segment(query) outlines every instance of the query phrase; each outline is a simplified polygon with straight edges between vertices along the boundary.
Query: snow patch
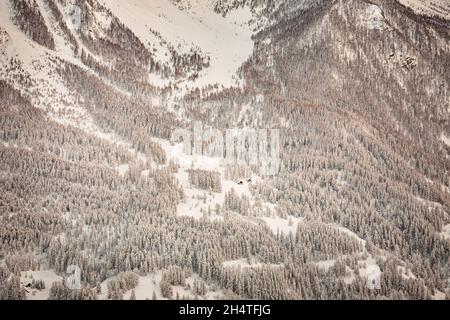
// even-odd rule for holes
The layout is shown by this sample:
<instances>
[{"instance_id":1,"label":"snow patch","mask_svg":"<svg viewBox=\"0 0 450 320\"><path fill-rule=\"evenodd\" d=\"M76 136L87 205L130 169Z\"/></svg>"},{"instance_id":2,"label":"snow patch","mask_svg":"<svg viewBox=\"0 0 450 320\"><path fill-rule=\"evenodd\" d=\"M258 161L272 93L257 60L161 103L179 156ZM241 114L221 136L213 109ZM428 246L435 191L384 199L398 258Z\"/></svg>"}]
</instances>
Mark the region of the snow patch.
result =
<instances>
[{"instance_id":1,"label":"snow patch","mask_svg":"<svg viewBox=\"0 0 450 320\"><path fill-rule=\"evenodd\" d=\"M290 232L294 234L296 233L298 223L302 222L303 218L301 218L290 216L286 218L282 218L278 216L273 216L275 217L263 217L262 220L267 224L274 234L282 233L285 234L289 234Z\"/></svg>"},{"instance_id":2,"label":"snow patch","mask_svg":"<svg viewBox=\"0 0 450 320\"><path fill-rule=\"evenodd\" d=\"M267 267L267 266L275 268L283 268L283 264L267 264L256 261L255 260L254 262L255 258L249 258L251 259L245 258L240 259L224 261L221 265L225 268L230 268L234 267L241 268L256 268Z\"/></svg>"},{"instance_id":3,"label":"snow patch","mask_svg":"<svg viewBox=\"0 0 450 320\"><path fill-rule=\"evenodd\" d=\"M337 260L332 259L330 260L325 260L319 261L315 263L319 269L320 269L326 272L335 265L336 261Z\"/></svg>"},{"instance_id":4,"label":"snow patch","mask_svg":"<svg viewBox=\"0 0 450 320\"><path fill-rule=\"evenodd\" d=\"M369 30L380 30L383 28L384 22L383 12L382 12L381 8L376 5L369 5L366 10L366 16L367 26Z\"/></svg>"},{"instance_id":5,"label":"snow patch","mask_svg":"<svg viewBox=\"0 0 450 320\"><path fill-rule=\"evenodd\" d=\"M249 184L244 184L240 185L235 181L225 179L225 164L223 159L197 155L189 155L184 153L182 143L173 144L166 140L154 138L153 140L161 145L166 154L168 162L172 162L180 167L174 176L180 187L183 188L185 195L185 200L178 205L177 212L177 216L188 216L196 218L200 218L210 211L212 213L210 216L211 219L223 219L223 217L214 214L214 210L217 205L222 206L225 199L225 194L233 189L236 194L240 196L245 196L250 199L252 195L249 188ZM222 192L218 193L197 189L191 186L189 182L189 176L188 171L192 169L198 169L218 172L221 177ZM257 181L258 177L254 175L251 177L253 181Z\"/></svg>"},{"instance_id":6,"label":"snow patch","mask_svg":"<svg viewBox=\"0 0 450 320\"><path fill-rule=\"evenodd\" d=\"M117 172L118 170L119 175L124 176L128 172L129 168L129 164L122 164L117 167Z\"/></svg>"},{"instance_id":7,"label":"snow patch","mask_svg":"<svg viewBox=\"0 0 450 320\"><path fill-rule=\"evenodd\" d=\"M443 142L448 146L450 147L450 138L443 134L442 134L440 138L442 142Z\"/></svg>"},{"instance_id":8,"label":"snow patch","mask_svg":"<svg viewBox=\"0 0 450 320\"><path fill-rule=\"evenodd\" d=\"M43 280L45 284L45 289L41 290L26 288L26 296L27 300L47 300L49 296L51 287L54 282L62 281L64 279L58 275L52 270L47 270L45 271L27 271L21 272L20 280L23 287L25 287L32 282L32 279L39 280Z\"/></svg>"}]
</instances>

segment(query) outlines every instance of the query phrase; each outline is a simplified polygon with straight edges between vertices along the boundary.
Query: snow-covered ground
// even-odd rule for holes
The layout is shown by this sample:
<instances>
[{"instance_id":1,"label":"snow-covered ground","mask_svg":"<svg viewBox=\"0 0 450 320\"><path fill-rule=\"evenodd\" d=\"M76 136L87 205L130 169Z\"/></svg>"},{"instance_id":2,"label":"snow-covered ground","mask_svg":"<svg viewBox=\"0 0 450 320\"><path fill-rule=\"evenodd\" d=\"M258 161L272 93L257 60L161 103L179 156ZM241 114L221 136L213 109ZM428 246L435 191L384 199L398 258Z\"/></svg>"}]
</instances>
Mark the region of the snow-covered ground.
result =
<instances>
[{"instance_id":1,"label":"snow-covered ground","mask_svg":"<svg viewBox=\"0 0 450 320\"><path fill-rule=\"evenodd\" d=\"M225 194L233 189L237 195L242 196L252 197L248 182L240 185L235 181L225 179L225 163L224 159L195 155L188 155L183 152L183 146L181 143L173 144L169 141L155 138L154 141L160 144L166 153L168 162L172 161L179 166L179 171L174 175L180 187L182 187L185 193L185 201L180 204L177 209L178 216L190 216L196 218L202 217L204 212L207 212L210 208L212 212L216 205L223 205L225 198ZM191 186L189 182L188 169L198 169L218 172L220 174L222 183L222 191L218 193L197 189ZM258 177L254 175L251 178L257 181ZM222 218L216 216L215 218Z\"/></svg>"},{"instance_id":2,"label":"snow-covered ground","mask_svg":"<svg viewBox=\"0 0 450 320\"><path fill-rule=\"evenodd\" d=\"M152 300L154 297L158 300L168 300L162 296L160 284L162 279L162 270L144 276L140 276L137 287L133 289L126 291L123 296L123 300L129 300L134 289L136 300ZM185 279L185 286L172 286L173 298L175 299L178 295L181 299L183 296L189 299L193 299L196 298L193 290L195 280L200 280L200 278L197 274L193 274ZM223 292L220 290L208 290L205 297L196 297L199 299L218 299L223 296ZM101 293L98 298L102 300L107 300L108 291L107 288L107 283L115 277L104 280L101 284Z\"/></svg>"},{"instance_id":3,"label":"snow-covered ground","mask_svg":"<svg viewBox=\"0 0 450 320\"><path fill-rule=\"evenodd\" d=\"M9 2L5 1L0 1L0 15L1 27L8 35L8 41L2 43L1 48L4 53L0 57L0 77L11 81L22 76L30 78L33 84L29 89L26 85L17 82L15 87L19 87L24 95L31 98L35 106L48 111L50 116L60 122L66 122L75 125L80 121L88 118L84 111L78 108L74 94L64 86L62 81L57 74L54 73L54 62L49 59L53 52L39 45L31 40L12 23L10 19L11 13ZM7 68L11 58L15 57L22 65L14 70ZM59 110L66 110L67 114L64 119L57 116Z\"/></svg>"},{"instance_id":4,"label":"snow-covered ground","mask_svg":"<svg viewBox=\"0 0 450 320\"><path fill-rule=\"evenodd\" d=\"M31 271L21 272L21 282L22 286L26 286L27 284L32 282L32 279L39 280L43 280L45 284L45 289L41 290L33 289L26 288L27 292L26 294L27 300L44 300L48 299L51 287L54 282L62 281L62 277L58 276L54 271L50 270L44 271Z\"/></svg>"},{"instance_id":5,"label":"snow-covered ground","mask_svg":"<svg viewBox=\"0 0 450 320\"><path fill-rule=\"evenodd\" d=\"M49 297L50 289L53 283L63 281L62 277L58 275L52 270L28 271L21 272L21 276L20 278L21 284L26 290L26 296L27 300L47 300ZM137 287L133 289L137 300L152 300L154 297L158 300L162 300L167 299L162 296L160 284L162 277L162 270L144 276L140 276ZM195 280L201 280L197 274L193 274L185 279L186 285L184 286L172 286L173 294L174 299L177 295L181 298L183 296L190 299L196 298L193 292L194 284ZM206 295L203 297L196 297L199 299L220 299L223 295L222 290L214 288L208 288ZM100 300L107 300L108 292L107 287L108 281L114 279L114 276L103 281L100 285L101 291L97 298ZM32 279L39 280L43 280L45 284L45 289L41 290L26 288L27 285L32 283ZM124 300L129 300L133 290L127 290L123 296Z\"/></svg>"},{"instance_id":6,"label":"snow-covered ground","mask_svg":"<svg viewBox=\"0 0 450 320\"><path fill-rule=\"evenodd\" d=\"M151 273L145 276L140 276L137 287L134 289L137 300L144 300L149 299L150 301L153 297L153 294L155 294L157 300L163 299L161 292L160 284L162 276L162 271L156 271L158 272ZM112 280L114 277L104 280L101 284L101 293L97 296L101 300L107 300L108 295L108 291L107 287L108 281ZM126 300L130 298L132 291L131 289L124 293L124 299Z\"/></svg>"},{"instance_id":7,"label":"snow-covered ground","mask_svg":"<svg viewBox=\"0 0 450 320\"><path fill-rule=\"evenodd\" d=\"M441 138L441 142L442 140L446 145L450 147L450 138L443 134L442 133L440 140Z\"/></svg>"},{"instance_id":8,"label":"snow-covered ground","mask_svg":"<svg viewBox=\"0 0 450 320\"><path fill-rule=\"evenodd\" d=\"M37 44L30 39L10 20L11 8L8 1L1 0L0 5L0 57L0 78L14 83L14 87L18 88L24 96L30 98L34 106L45 111L51 119L61 124L76 127L99 138L123 147L132 154L137 161L147 161L146 157L134 149L131 144L112 132L105 132L97 126L91 116L77 101L76 93L66 87L63 81L55 71L57 67L54 57L77 65L91 73L74 55L56 27L56 23L48 13L49 9L45 1L39 0L37 2L45 21L55 40L56 46L55 52ZM7 68L12 57L20 61L20 67L13 70ZM27 77L31 79L32 85L28 86L16 81L19 77ZM116 169L121 175L125 174L128 169L128 164L122 164ZM81 46L82 42L78 41Z\"/></svg>"},{"instance_id":9,"label":"snow-covered ground","mask_svg":"<svg viewBox=\"0 0 450 320\"><path fill-rule=\"evenodd\" d=\"M444 226L443 231L439 234L442 236L446 239L450 240L450 224L446 224L448 225Z\"/></svg>"},{"instance_id":10,"label":"snow-covered ground","mask_svg":"<svg viewBox=\"0 0 450 320\"><path fill-rule=\"evenodd\" d=\"M284 234L288 234L290 233L295 234L296 232L298 223L301 223L303 219L291 216L284 218L274 215L271 217L263 217L262 220L265 221L274 234L282 233Z\"/></svg>"},{"instance_id":11,"label":"snow-covered ground","mask_svg":"<svg viewBox=\"0 0 450 320\"><path fill-rule=\"evenodd\" d=\"M155 295L156 299L160 300L163 299L161 292L160 284L162 273L158 272L159 273L139 277L139 282L136 288L134 289L136 298L138 300L149 300L153 299L153 292ZM132 292L132 290L128 290L124 295L124 300L129 300ZM102 286L102 293L107 294L107 289L103 290L103 284Z\"/></svg>"},{"instance_id":12,"label":"snow-covered ground","mask_svg":"<svg viewBox=\"0 0 450 320\"><path fill-rule=\"evenodd\" d=\"M236 267L241 268L254 268L267 267L267 266L275 268L281 268L284 266L281 264L267 264L256 261L252 261L256 259L252 258L254 259L241 258L243 259L225 261L221 265L226 268Z\"/></svg>"},{"instance_id":13,"label":"snow-covered ground","mask_svg":"<svg viewBox=\"0 0 450 320\"><path fill-rule=\"evenodd\" d=\"M223 217L215 215L214 210L216 206L223 206L225 199L225 194L232 190L239 196L248 198L251 207L258 208L252 214L258 219L264 221L274 234L280 233L287 234L290 232L295 235L298 223L301 223L302 219L294 216L281 217L275 214L277 205L260 201L258 206L255 205L257 201L250 190L251 184L262 181L260 177L253 173L250 178L252 182L248 182L244 179L244 184L239 184L235 181L226 178L225 169L225 161L222 159L196 155L188 155L183 152L183 143L174 144L169 141L155 138L154 141L160 144L166 153L168 160L180 166L175 176L179 186L183 188L185 195L185 199L177 206L177 215L193 217L198 219L210 212L209 219L223 219ZM199 169L219 172L221 179L222 191L219 193L202 190L195 188L190 185L188 171L191 169ZM244 215L239 217L247 219ZM268 212L272 214L267 215Z\"/></svg>"},{"instance_id":14,"label":"snow-covered ground","mask_svg":"<svg viewBox=\"0 0 450 320\"><path fill-rule=\"evenodd\" d=\"M126 1L116 0L102 0L104 5L116 16L132 30L145 46L151 50L160 62L168 62L171 56L169 48L173 48L180 54L196 51L210 57L210 66L201 72L198 78L193 82L186 81L178 86L184 89L201 88L208 85L220 84L219 86L228 87L240 85L235 76L238 69L249 57L253 50L252 32L249 22L254 18L248 7L234 10L224 18L213 11L212 1L190 0L185 9L181 9L168 0L130 0ZM155 80L155 85L161 86L165 82L151 76L150 80Z\"/></svg>"},{"instance_id":15,"label":"snow-covered ground","mask_svg":"<svg viewBox=\"0 0 450 320\"><path fill-rule=\"evenodd\" d=\"M59 123L73 126L94 134L101 132L85 109L80 106L77 99L76 93L66 87L60 76L56 73L57 65L55 58L67 61L84 69L88 70L80 61L73 57L73 53L66 51L67 47L62 44L63 40L57 33L53 34L56 40L56 52L39 45L27 37L10 19L12 14L9 2L2 0L0 4L0 30L3 30L0 45L0 78L14 83L14 87L20 90L22 94L30 99L34 106L46 111L50 118ZM46 12L46 4L42 1L37 1L47 25L53 24ZM11 57L19 61L20 66L14 69L8 68ZM16 80L20 78L30 78L32 85L27 85Z\"/></svg>"}]
</instances>

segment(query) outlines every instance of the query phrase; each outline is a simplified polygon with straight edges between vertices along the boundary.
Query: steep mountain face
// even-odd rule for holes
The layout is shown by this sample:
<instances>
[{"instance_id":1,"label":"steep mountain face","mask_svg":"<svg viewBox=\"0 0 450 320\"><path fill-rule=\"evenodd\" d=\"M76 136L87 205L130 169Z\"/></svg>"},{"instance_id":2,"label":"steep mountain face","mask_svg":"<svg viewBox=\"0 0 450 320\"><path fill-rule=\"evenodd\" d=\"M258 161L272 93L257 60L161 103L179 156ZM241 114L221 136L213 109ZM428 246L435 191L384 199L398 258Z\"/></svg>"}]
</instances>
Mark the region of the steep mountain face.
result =
<instances>
[{"instance_id":1,"label":"steep mountain face","mask_svg":"<svg viewBox=\"0 0 450 320\"><path fill-rule=\"evenodd\" d=\"M0 298L24 297L24 292L8 274L31 271L37 264L62 276L70 264L80 266L83 288L74 293L61 284L40 292L50 298L92 298L94 286L104 287L99 297L118 299L129 296L134 285L140 286L141 298L183 296L278 299L443 298L449 290L450 263L450 9L447 1L377 0L241 0L151 0L73 0L0 0L0 95L1 101L0 164ZM282 135L281 168L278 175L265 177L254 167L225 165L220 160L183 154L169 139L176 128L189 128L195 119L212 128L279 128ZM366 284L374 270L381 274L380 287L372 291ZM80 9L79 27L71 22L73 5ZM139 284L125 286L118 282L134 283L138 273Z\"/></svg>"}]
</instances>

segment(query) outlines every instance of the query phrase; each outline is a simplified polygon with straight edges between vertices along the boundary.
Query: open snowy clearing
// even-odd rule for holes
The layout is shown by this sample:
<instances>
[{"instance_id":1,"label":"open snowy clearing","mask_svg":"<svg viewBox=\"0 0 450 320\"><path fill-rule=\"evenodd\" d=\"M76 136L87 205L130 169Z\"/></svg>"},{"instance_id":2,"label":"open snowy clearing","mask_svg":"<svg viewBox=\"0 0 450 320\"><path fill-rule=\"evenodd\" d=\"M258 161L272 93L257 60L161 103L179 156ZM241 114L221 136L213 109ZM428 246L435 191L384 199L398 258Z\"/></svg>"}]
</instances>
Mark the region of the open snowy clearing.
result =
<instances>
[{"instance_id":1,"label":"open snowy clearing","mask_svg":"<svg viewBox=\"0 0 450 320\"><path fill-rule=\"evenodd\" d=\"M447 0L397 0L402 4L411 8L416 12L421 14L432 15L437 15L449 19L450 17L450 2Z\"/></svg>"},{"instance_id":2,"label":"open snowy clearing","mask_svg":"<svg viewBox=\"0 0 450 320\"><path fill-rule=\"evenodd\" d=\"M195 82L185 82L179 86L186 89L200 88L210 85L218 84L224 87L239 85L235 76L239 68L249 57L253 50L252 32L249 22L254 18L248 8L235 10L225 17L215 13L209 1L189 1L190 8L183 10L166 0L154 0L150 1L140 0L123 1L119 0L103 0L103 4L116 16L132 30L145 46L151 50L159 61L167 63L170 58L170 53L168 48L172 47L180 54L198 51L210 57L210 66L201 72ZM163 80L152 77L150 79L155 81L155 85L159 86L166 84Z\"/></svg>"},{"instance_id":3,"label":"open snowy clearing","mask_svg":"<svg viewBox=\"0 0 450 320\"><path fill-rule=\"evenodd\" d=\"M279 233L285 234L286 235L290 233L295 234L296 232L298 223L301 223L303 219L291 216L284 218L277 216L274 215L273 217L263 217L262 219L269 227L275 235Z\"/></svg>"},{"instance_id":4,"label":"open snowy clearing","mask_svg":"<svg viewBox=\"0 0 450 320\"><path fill-rule=\"evenodd\" d=\"M21 284L25 287L32 282L32 279L39 280L43 280L45 284L45 289L41 290L33 289L26 288L26 294L27 300L44 300L48 299L51 287L54 282L62 281L62 277L57 275L54 271L50 270L45 271L31 271L21 272Z\"/></svg>"},{"instance_id":5,"label":"open snowy clearing","mask_svg":"<svg viewBox=\"0 0 450 320\"><path fill-rule=\"evenodd\" d=\"M140 276L136 288L126 291L123 296L123 300L129 300L134 289L136 300L151 300L155 298L158 300L168 300L162 296L160 284L162 279L162 270L148 274L145 276ZM196 297L192 290L195 280L199 280L200 278L197 274L193 274L185 279L185 286L172 286L173 298L180 297L180 298L184 297L188 299L207 299L211 300L216 299L220 299L223 295L222 290L208 290L204 297ZM102 300L107 300L108 291L107 286L108 281L109 281L115 277L113 277L106 280L101 283L101 293L98 298Z\"/></svg>"},{"instance_id":6,"label":"open snowy clearing","mask_svg":"<svg viewBox=\"0 0 450 320\"><path fill-rule=\"evenodd\" d=\"M240 196L252 197L248 184L244 184L240 185L233 181L225 179L225 169L223 159L196 155L188 155L183 152L183 144L179 143L173 145L170 141L155 138L154 141L160 144L166 153L168 161L171 161L180 167L175 176L178 183L183 189L185 193L185 201L179 204L177 211L178 216L190 216L196 218L202 217L205 212L213 211L216 205L223 205L225 198L225 194L233 189L236 194ZM219 172L222 183L222 192L216 193L194 188L190 184L188 170L197 169ZM259 177L253 176L251 178L256 180ZM217 216L214 218L223 218Z\"/></svg>"},{"instance_id":7,"label":"open snowy clearing","mask_svg":"<svg viewBox=\"0 0 450 320\"><path fill-rule=\"evenodd\" d=\"M234 267L241 268L255 268L268 267L279 268L283 268L283 264L267 264L259 262L254 258L250 258L244 258L236 260L232 260L226 261L222 263L223 267L228 268Z\"/></svg>"}]
</instances>

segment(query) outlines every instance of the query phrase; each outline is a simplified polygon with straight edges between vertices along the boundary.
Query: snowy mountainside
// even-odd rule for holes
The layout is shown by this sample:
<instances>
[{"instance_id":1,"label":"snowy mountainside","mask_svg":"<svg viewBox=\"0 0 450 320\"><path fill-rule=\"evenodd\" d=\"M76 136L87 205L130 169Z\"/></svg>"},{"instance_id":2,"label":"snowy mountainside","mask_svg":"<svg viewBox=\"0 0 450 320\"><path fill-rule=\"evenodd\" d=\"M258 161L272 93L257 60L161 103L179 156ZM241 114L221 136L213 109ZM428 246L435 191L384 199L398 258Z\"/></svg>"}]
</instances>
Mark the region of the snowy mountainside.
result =
<instances>
[{"instance_id":1,"label":"snowy mountainside","mask_svg":"<svg viewBox=\"0 0 450 320\"><path fill-rule=\"evenodd\" d=\"M450 3L445 0L399 0L400 3L411 8L416 12L420 14L430 15L434 15L442 17L448 19L450 18Z\"/></svg>"},{"instance_id":2,"label":"snowy mountainside","mask_svg":"<svg viewBox=\"0 0 450 320\"><path fill-rule=\"evenodd\" d=\"M161 90L172 90L184 94L196 89L217 89L243 85L238 73L239 68L250 56L253 49L252 32L253 15L248 8L241 8L224 17L215 12L212 6L201 1L193 1L189 6L189 10L182 9L167 1L135 1L131 2L115 1L72 1L71 3L80 7L83 14L80 29L72 29L66 9L68 2L61 0L20 0L12 6L10 1L2 0L2 29L6 36L18 34L21 55L19 57L27 68L33 68L29 60L33 55L37 64L49 65L48 59L58 60L60 65L67 63L81 66L87 71L95 74L118 89L130 93L137 90L148 95ZM28 24L17 20L19 4L31 9L45 34L48 43L41 47L34 40ZM7 64L14 51L1 56L3 63ZM9 46L4 43L3 47L18 51L18 46L9 42ZM64 86L61 81L55 80L59 86ZM153 101L161 100L153 97Z\"/></svg>"},{"instance_id":3,"label":"snowy mountainside","mask_svg":"<svg viewBox=\"0 0 450 320\"><path fill-rule=\"evenodd\" d=\"M159 0L149 2L140 0L126 1L105 0L104 4L140 38L141 42L148 46L150 51L155 53L159 61L164 61L170 57L169 47L180 53L190 53L198 51L208 59L209 67L199 73L197 78L192 83L188 84L189 88L213 86L218 84L225 87L229 87L237 84L235 76L239 67L245 62L252 52L253 46L251 38L252 33L250 23L253 17L248 9L235 10L225 18L218 15L208 3L203 1L190 1L188 10L183 6L183 10L167 1ZM161 46L161 42L167 43L167 47ZM156 31L160 39L155 38Z\"/></svg>"},{"instance_id":4,"label":"snowy mountainside","mask_svg":"<svg viewBox=\"0 0 450 320\"><path fill-rule=\"evenodd\" d=\"M442 299L450 295L450 145L450 26L447 1L370 0L0 0L0 299L113 299L144 298L171 299L179 297L205 299ZM223 134L227 129L279 129L281 133L280 172L266 177L256 165L230 165L222 158L184 153L183 144L170 141L175 128L191 131L194 120ZM70 264L80 267L82 288L70 291L63 279ZM80 26L71 24L70 5L81 9ZM374 275L379 284L375 289L368 284Z\"/></svg>"}]
</instances>

